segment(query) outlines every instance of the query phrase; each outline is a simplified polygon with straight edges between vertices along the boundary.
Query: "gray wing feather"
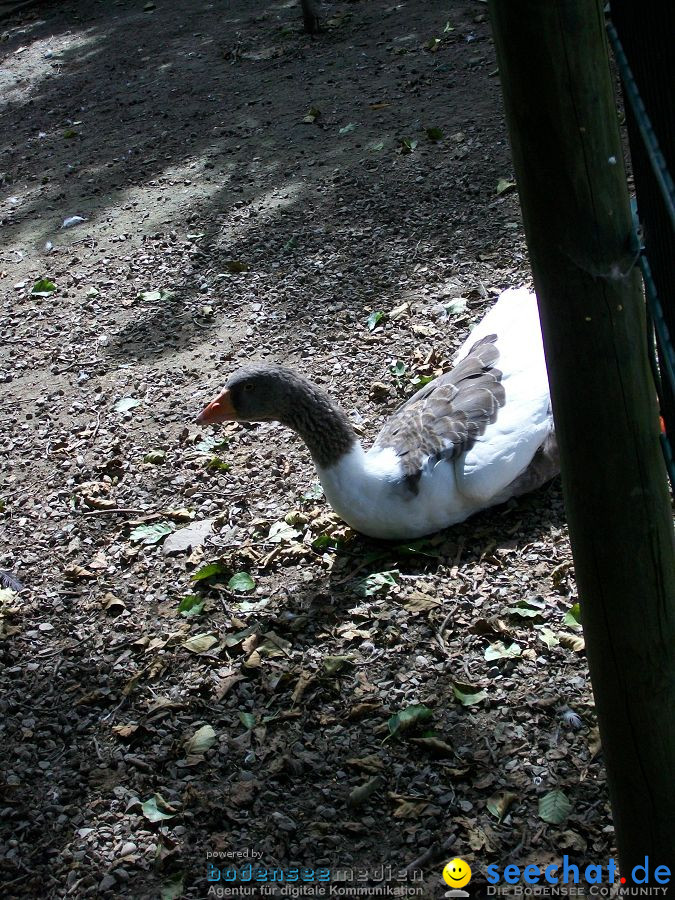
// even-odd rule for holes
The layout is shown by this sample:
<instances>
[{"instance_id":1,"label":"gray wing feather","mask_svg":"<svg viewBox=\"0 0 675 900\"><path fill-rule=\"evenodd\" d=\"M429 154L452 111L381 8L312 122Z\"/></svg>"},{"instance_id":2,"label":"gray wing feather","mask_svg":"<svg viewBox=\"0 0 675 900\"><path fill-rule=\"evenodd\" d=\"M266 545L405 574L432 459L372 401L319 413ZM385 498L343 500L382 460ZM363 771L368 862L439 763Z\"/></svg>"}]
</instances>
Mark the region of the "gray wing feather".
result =
<instances>
[{"instance_id":1,"label":"gray wing feather","mask_svg":"<svg viewBox=\"0 0 675 900\"><path fill-rule=\"evenodd\" d=\"M425 386L401 406L387 422L376 438L374 448L390 447L398 454L408 484L414 489L425 467L443 459L451 460L470 449L488 425L496 420L499 408L504 405L505 397L501 371L495 367L499 354L496 344L497 335L486 336L472 346L468 353L452 370Z\"/></svg>"}]
</instances>

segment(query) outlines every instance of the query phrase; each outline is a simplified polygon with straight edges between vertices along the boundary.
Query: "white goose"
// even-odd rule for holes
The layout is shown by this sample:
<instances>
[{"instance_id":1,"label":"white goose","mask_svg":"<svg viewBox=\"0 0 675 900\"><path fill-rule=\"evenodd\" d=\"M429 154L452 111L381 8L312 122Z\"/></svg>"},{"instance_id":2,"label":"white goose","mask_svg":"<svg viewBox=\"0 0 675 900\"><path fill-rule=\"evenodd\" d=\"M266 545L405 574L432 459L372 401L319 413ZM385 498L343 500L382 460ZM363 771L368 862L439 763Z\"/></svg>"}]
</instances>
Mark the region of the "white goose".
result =
<instances>
[{"instance_id":1,"label":"white goose","mask_svg":"<svg viewBox=\"0 0 675 900\"><path fill-rule=\"evenodd\" d=\"M238 370L229 380L223 392L203 410L197 420L203 424L230 421L277 421L296 431L308 446L329 504L351 527L369 536L387 539L407 539L426 535L465 520L474 513L540 486L558 472L558 458L536 297L526 289L509 289L501 294L496 304L473 330L455 357L453 369L422 388L398 409L385 424L369 451L364 450L342 409L321 388L291 370L273 365L254 365Z\"/></svg>"}]
</instances>

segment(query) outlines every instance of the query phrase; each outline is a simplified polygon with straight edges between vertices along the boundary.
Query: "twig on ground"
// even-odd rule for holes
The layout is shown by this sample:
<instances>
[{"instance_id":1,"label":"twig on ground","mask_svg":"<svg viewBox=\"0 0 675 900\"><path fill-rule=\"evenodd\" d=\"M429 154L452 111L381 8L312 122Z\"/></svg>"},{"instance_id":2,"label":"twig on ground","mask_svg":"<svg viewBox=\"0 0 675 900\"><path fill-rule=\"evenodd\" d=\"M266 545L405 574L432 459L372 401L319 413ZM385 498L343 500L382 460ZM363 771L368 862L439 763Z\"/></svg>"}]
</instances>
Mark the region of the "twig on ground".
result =
<instances>
[{"instance_id":1,"label":"twig on ground","mask_svg":"<svg viewBox=\"0 0 675 900\"><path fill-rule=\"evenodd\" d=\"M454 613L454 609L447 614L437 632L436 633L436 637L439 644L442 650L446 653L448 653L448 649L443 638L443 634L446 629L452 618Z\"/></svg>"},{"instance_id":2,"label":"twig on ground","mask_svg":"<svg viewBox=\"0 0 675 900\"><path fill-rule=\"evenodd\" d=\"M438 842L434 842L417 858L407 865L403 871L408 874L414 870L423 868L427 863L434 860L441 855L441 849Z\"/></svg>"},{"instance_id":3,"label":"twig on ground","mask_svg":"<svg viewBox=\"0 0 675 900\"><path fill-rule=\"evenodd\" d=\"M101 411L99 410L96 415L96 424L91 436L91 443L94 443L100 428L101 418Z\"/></svg>"},{"instance_id":4,"label":"twig on ground","mask_svg":"<svg viewBox=\"0 0 675 900\"><path fill-rule=\"evenodd\" d=\"M83 512L82 515L87 516L109 514L119 514L140 515L144 515L149 518L155 517L159 517L163 514L159 513L149 512L146 510L135 508L118 508L113 508L88 510Z\"/></svg>"}]
</instances>

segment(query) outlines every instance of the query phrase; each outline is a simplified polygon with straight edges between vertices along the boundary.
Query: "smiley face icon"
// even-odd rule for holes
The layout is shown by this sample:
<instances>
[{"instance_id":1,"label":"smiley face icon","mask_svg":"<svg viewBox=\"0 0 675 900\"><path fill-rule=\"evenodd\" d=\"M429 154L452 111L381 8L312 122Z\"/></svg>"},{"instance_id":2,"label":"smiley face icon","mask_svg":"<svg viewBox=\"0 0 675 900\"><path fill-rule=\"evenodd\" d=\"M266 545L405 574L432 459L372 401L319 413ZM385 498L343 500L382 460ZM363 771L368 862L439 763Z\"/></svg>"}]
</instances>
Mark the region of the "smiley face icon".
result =
<instances>
[{"instance_id":1,"label":"smiley face icon","mask_svg":"<svg viewBox=\"0 0 675 900\"><path fill-rule=\"evenodd\" d=\"M454 858L447 863L444 868L442 873L444 881L452 888L462 888L470 881L472 873L469 864L461 858Z\"/></svg>"}]
</instances>

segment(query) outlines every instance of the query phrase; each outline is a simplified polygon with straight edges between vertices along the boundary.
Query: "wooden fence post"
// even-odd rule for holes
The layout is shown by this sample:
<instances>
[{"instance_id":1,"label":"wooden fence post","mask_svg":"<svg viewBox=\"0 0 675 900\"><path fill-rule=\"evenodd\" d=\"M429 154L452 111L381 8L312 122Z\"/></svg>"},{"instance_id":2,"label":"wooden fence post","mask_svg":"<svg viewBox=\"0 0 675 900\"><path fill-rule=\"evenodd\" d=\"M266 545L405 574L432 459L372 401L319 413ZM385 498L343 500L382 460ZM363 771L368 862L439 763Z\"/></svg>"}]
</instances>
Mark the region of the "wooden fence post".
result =
<instances>
[{"instance_id":1,"label":"wooden fence post","mask_svg":"<svg viewBox=\"0 0 675 900\"><path fill-rule=\"evenodd\" d=\"M608 776L622 874L632 883L631 870L650 856L649 884L656 885L655 866L668 866L675 879L675 554L671 506L658 436L658 417L646 353L645 320L640 280L630 249L630 214L601 3L594 0L489 0L515 169L540 310L562 466L564 492L590 668Z\"/></svg>"}]
</instances>

